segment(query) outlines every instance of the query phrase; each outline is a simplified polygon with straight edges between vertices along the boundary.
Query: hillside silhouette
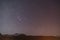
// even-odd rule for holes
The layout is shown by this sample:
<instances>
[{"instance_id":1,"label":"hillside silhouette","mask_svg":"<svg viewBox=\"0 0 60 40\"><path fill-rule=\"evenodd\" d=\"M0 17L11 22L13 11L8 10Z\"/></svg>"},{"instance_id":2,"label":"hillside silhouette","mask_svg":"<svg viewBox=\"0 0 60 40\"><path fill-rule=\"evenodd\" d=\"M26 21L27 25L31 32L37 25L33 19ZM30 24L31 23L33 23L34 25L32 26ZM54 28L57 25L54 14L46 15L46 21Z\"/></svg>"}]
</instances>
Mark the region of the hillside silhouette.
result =
<instances>
[{"instance_id":1,"label":"hillside silhouette","mask_svg":"<svg viewBox=\"0 0 60 40\"><path fill-rule=\"evenodd\" d=\"M2 35L0 32L0 40L60 40L60 37L54 36L34 36L30 35L32 36L24 34L19 34L17 33L13 35L7 35L9 34Z\"/></svg>"}]
</instances>

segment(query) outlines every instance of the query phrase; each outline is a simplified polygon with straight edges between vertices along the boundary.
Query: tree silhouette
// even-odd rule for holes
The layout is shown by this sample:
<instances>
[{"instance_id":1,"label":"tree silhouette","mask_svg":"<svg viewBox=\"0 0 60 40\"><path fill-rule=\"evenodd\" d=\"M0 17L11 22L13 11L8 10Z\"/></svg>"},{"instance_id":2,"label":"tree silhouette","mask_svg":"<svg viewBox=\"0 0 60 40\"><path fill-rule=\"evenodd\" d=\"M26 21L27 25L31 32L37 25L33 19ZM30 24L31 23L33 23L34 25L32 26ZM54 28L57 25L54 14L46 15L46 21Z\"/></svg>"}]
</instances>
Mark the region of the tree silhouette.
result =
<instances>
[{"instance_id":1,"label":"tree silhouette","mask_svg":"<svg viewBox=\"0 0 60 40\"><path fill-rule=\"evenodd\" d=\"M2 40L2 37L1 39L2 35L0 32L0 40Z\"/></svg>"},{"instance_id":2,"label":"tree silhouette","mask_svg":"<svg viewBox=\"0 0 60 40\"><path fill-rule=\"evenodd\" d=\"M20 40L25 40L26 36L25 34L21 34L15 37L17 38L15 39Z\"/></svg>"},{"instance_id":3,"label":"tree silhouette","mask_svg":"<svg viewBox=\"0 0 60 40\"><path fill-rule=\"evenodd\" d=\"M1 36L2 36L1 32L0 35Z\"/></svg>"}]
</instances>

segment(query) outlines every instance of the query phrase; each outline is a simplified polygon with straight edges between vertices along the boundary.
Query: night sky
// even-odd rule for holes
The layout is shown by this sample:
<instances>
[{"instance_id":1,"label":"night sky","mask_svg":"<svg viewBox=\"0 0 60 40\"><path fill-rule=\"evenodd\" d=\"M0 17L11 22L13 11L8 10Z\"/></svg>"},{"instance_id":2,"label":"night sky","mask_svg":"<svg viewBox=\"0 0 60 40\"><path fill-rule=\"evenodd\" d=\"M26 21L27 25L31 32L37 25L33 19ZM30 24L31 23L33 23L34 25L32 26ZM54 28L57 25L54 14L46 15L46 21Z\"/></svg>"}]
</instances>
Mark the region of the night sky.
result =
<instances>
[{"instance_id":1,"label":"night sky","mask_svg":"<svg viewBox=\"0 0 60 40\"><path fill-rule=\"evenodd\" d=\"M11 0L13 1L9 0L0 0L0 33L7 34L21 33L23 33L29 35L47 35L45 36L50 35L50 36L53 35L60 35L60 30L59 32L60 28L60 24L59 26L60 22L60 14L59 16L60 11L59 13L60 8L59 5L60 7L59 3L60 5L59 0Z\"/></svg>"}]
</instances>

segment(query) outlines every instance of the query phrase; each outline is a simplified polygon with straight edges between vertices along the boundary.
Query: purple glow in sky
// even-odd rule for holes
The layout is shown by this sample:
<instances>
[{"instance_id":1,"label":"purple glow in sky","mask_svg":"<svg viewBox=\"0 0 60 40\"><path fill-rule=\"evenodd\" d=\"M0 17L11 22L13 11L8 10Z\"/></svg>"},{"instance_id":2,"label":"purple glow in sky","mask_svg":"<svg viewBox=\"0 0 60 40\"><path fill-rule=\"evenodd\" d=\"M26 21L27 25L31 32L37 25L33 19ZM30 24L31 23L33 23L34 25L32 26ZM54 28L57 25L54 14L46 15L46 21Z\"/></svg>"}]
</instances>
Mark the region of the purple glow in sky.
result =
<instances>
[{"instance_id":1,"label":"purple glow in sky","mask_svg":"<svg viewBox=\"0 0 60 40\"><path fill-rule=\"evenodd\" d=\"M59 11L59 7L60 9L58 1L51 0L47 1L49 0L39 0L41 1L37 0L36 1L34 0L22 0L24 1L18 0L11 0L13 1L9 0L7 1L0 1L0 32L4 34L11 34L18 33L22 33L30 35L47 35L45 36L50 35L60 35L60 30L59 32L60 28L60 24L59 26L60 22L60 18L59 14L60 12Z\"/></svg>"}]
</instances>

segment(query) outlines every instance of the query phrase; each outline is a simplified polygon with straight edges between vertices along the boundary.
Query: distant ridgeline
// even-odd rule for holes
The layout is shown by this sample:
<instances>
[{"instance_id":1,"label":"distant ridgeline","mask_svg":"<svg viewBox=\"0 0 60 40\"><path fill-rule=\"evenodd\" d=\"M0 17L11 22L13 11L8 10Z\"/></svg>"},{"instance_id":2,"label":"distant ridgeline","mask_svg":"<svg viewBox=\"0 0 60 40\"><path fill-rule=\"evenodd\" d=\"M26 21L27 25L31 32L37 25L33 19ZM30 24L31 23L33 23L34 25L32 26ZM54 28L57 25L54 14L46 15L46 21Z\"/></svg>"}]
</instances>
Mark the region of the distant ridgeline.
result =
<instances>
[{"instance_id":1,"label":"distant ridgeline","mask_svg":"<svg viewBox=\"0 0 60 40\"><path fill-rule=\"evenodd\" d=\"M60 37L52 36L35 36L22 34L17 34L17 33L13 35L4 34L6 35L4 35L0 34L0 40L60 40Z\"/></svg>"}]
</instances>

